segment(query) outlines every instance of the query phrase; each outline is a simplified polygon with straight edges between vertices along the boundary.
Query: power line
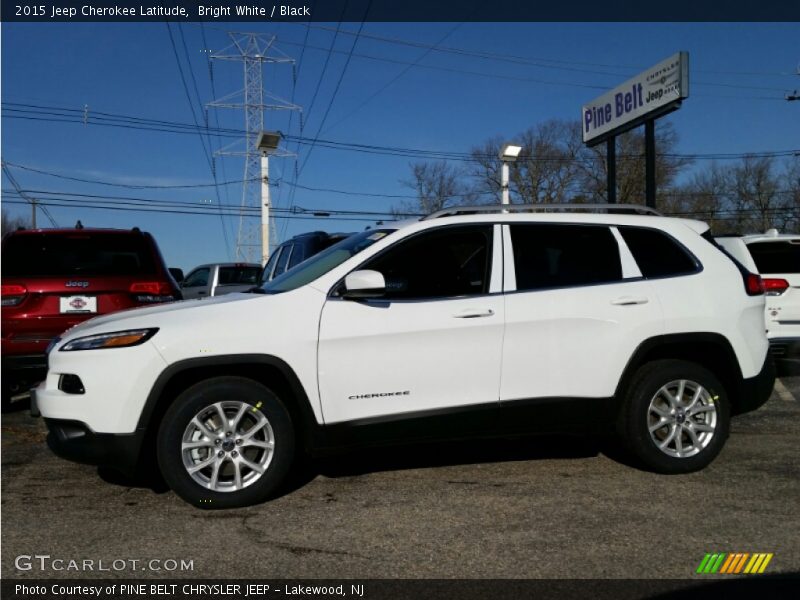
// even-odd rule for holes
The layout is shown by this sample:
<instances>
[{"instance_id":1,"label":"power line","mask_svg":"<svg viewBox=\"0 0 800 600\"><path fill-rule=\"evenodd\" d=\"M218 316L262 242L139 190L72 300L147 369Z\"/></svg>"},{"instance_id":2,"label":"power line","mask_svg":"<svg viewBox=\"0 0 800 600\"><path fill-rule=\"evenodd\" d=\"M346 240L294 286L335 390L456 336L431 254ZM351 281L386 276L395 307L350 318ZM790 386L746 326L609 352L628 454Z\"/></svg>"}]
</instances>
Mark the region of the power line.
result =
<instances>
[{"instance_id":1,"label":"power line","mask_svg":"<svg viewBox=\"0 0 800 600\"><path fill-rule=\"evenodd\" d=\"M328 148L387 155L472 162L477 160L496 159L493 155L459 151L419 149L396 146L387 146L322 139L318 139L314 144ZM96 122L94 116L88 117L88 124L94 124L152 131L163 131L173 133L190 133L196 135L200 128L191 124L158 120L108 113L99 113L104 121ZM6 102L4 106L4 118L25 118L29 120L54 122L77 123L83 124L83 117L75 114L83 111L59 107L52 107ZM697 160L722 160L751 157L783 157L796 155L800 150L791 150L741 152L739 153L672 153L660 155L675 158L689 158ZM532 162L543 161L563 162L591 160L602 160L603 156L579 157L547 156L529 156L524 159ZM286 135L285 140L302 144L310 144L313 140L307 137ZM221 129L220 134L239 137L244 130L228 129ZM641 155L618 155L619 159L640 160ZM36 116L21 117L11 114L18 111L30 113ZM35 110L16 108L19 106L26 106Z\"/></svg>"},{"instance_id":2,"label":"power line","mask_svg":"<svg viewBox=\"0 0 800 600\"><path fill-rule=\"evenodd\" d=\"M39 203L37 199L29 196L24 192L10 171L5 161L2 161L2 170L16 191L17 194L32 206L32 225L36 226L36 210ZM41 206L42 213L46 216L53 226L53 227L57 227L57 223L45 206Z\"/></svg>"},{"instance_id":3,"label":"power line","mask_svg":"<svg viewBox=\"0 0 800 600\"><path fill-rule=\"evenodd\" d=\"M628 71L639 71L642 67L589 63L541 58L536 58L451 47L427 44L423 42L373 34L368 34L365 38L381 42L410 47L430 49L435 52L510 63L548 69L582 72L598 75L605 75L618 77L622 74L561 65L573 65L620 69ZM759 86L724 84L713 82L695 81L692 85L703 85L774 91L784 91L784 88L774 88ZM728 72L705 70L701 72L720 74L741 74L754 75L754 72ZM300 23L304 26L331 31L330 27ZM346 30L340 30L340 34L354 36L357 32ZM776 76L795 75L791 73L779 73L773 72L767 74Z\"/></svg>"},{"instance_id":4,"label":"power line","mask_svg":"<svg viewBox=\"0 0 800 600\"><path fill-rule=\"evenodd\" d=\"M217 212L199 210L195 208L184 209L171 207L150 207L142 205L128 205L121 203L114 205L92 203L88 201L74 202L58 198L43 200L36 205L44 206L101 210L108 210L151 213L210 216L218 216ZM318 220L320 219L346 221L359 221L374 222L381 219L368 218L353 214L324 210L312 211L308 209L300 211L281 213L273 216L277 219ZM260 218L260 213L243 211L229 214L227 216L241 216L249 218ZM4 199L3 203L14 204L24 204L29 205L29 201L22 199ZM389 217L394 217L394 213L373 213L377 215L385 215Z\"/></svg>"},{"instance_id":5,"label":"power line","mask_svg":"<svg viewBox=\"0 0 800 600\"><path fill-rule=\"evenodd\" d=\"M103 195L56 190L41 190L21 189L15 192L6 191L5 194L15 194L21 196L25 194L32 194L47 200L56 197L60 200L68 200L72 198L78 198L83 202L104 202L126 204L142 204L161 207L187 207L212 211L217 208L205 202L167 200L130 196ZM372 210L357 210L295 207L293 208L275 208L279 212L323 212L335 214L378 215L385 216L394 214L388 211ZM245 207L247 211L260 214L260 207ZM239 207L227 207L231 210L239 210Z\"/></svg>"},{"instance_id":6,"label":"power line","mask_svg":"<svg viewBox=\"0 0 800 600\"><path fill-rule=\"evenodd\" d=\"M152 207L137 205L108 205L92 204L89 200L76 202L58 198L36 201L41 206L103 210L110 210L136 212L208 216L218 216L216 212L199 210L190 208L182 209L159 207ZM282 214L274 215L279 219L318 220L323 219L329 220L374 222L381 219L368 218L361 215L370 214L377 216L384 215L391 218L402 217L418 217L422 215L414 213L363 213L340 211L330 211L323 209L303 209L294 211L284 210ZM755 214L767 214L771 216L792 215L797 211L791 208L774 207L763 209L756 208L745 209L678 211L666 213L672 216L705 216L710 219L719 220L735 220L744 215ZM15 197L3 199L3 203L12 204L29 205L29 201ZM260 218L259 213L244 213L245 217ZM723 214L739 215L738 216L724 217L715 216Z\"/></svg>"},{"instance_id":7,"label":"power line","mask_svg":"<svg viewBox=\"0 0 800 600\"><path fill-rule=\"evenodd\" d=\"M191 95L188 87L169 21L165 21L170 41L179 72L184 91L191 111L193 121L198 130L198 133L207 162L213 178L216 180L216 175L210 151L211 145L210 137L207 139L209 148L206 147L206 142L199 130L199 125ZM217 201L220 206L220 223L226 248L229 258L231 258L231 254L227 231L221 209L221 200L218 187L215 187L215 192L217 197ZM184 39L184 49L186 53L189 69L198 101L202 108L202 103L194 74L185 44ZM208 120L206 115L205 121L206 131L208 136ZM182 30L178 22L178 28L183 38Z\"/></svg>"},{"instance_id":8,"label":"power line","mask_svg":"<svg viewBox=\"0 0 800 600\"><path fill-rule=\"evenodd\" d=\"M440 44L456 31L463 23L458 23L453 27L443 36L439 40L436 44L424 52L412 63L410 63L390 80L374 92L351 111L331 126L325 131L330 131L348 119L366 105L401 78L412 68L416 66ZM351 49L350 58L356 43Z\"/></svg>"},{"instance_id":9,"label":"power line","mask_svg":"<svg viewBox=\"0 0 800 600\"><path fill-rule=\"evenodd\" d=\"M74 177L54 172L22 165L15 163L5 161L7 165L19 169L60 179L78 182L131 189L193 189L206 188L220 186L226 186L241 183L245 180L237 180L225 181L217 183L191 184L128 184L96 179Z\"/></svg>"},{"instance_id":10,"label":"power line","mask_svg":"<svg viewBox=\"0 0 800 600\"><path fill-rule=\"evenodd\" d=\"M302 163L299 169L298 176L299 177L308 161L331 110L334 104L343 80L351 61L356 46L372 4L372 0L370 0L365 11L360 25L343 67L320 124Z\"/></svg>"}]
</instances>

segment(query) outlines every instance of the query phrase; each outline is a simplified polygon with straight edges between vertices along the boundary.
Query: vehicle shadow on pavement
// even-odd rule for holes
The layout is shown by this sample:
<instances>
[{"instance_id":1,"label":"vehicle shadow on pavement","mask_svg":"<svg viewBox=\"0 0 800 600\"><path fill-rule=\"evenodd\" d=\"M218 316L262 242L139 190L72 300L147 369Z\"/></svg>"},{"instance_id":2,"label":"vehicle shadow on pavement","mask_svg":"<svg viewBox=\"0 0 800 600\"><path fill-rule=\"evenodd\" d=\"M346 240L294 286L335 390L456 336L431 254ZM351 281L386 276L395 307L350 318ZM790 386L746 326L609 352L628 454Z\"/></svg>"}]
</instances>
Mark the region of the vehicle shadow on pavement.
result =
<instances>
[{"instance_id":1,"label":"vehicle shadow on pavement","mask_svg":"<svg viewBox=\"0 0 800 600\"><path fill-rule=\"evenodd\" d=\"M322 475L329 477L342 477L374 472L500 462L526 461L544 459L568 459L596 457L602 450L605 444L599 439L574 436L548 435L544 436L504 439L469 440L371 448L351 451L347 453L315 460L312 465Z\"/></svg>"},{"instance_id":2,"label":"vehicle shadow on pavement","mask_svg":"<svg viewBox=\"0 0 800 600\"><path fill-rule=\"evenodd\" d=\"M170 491L169 487L163 479L157 469L151 469L133 474L125 474L109 468L102 467L98 467L97 470L98 475L104 482L123 487L148 489L157 494L162 494Z\"/></svg>"}]
</instances>

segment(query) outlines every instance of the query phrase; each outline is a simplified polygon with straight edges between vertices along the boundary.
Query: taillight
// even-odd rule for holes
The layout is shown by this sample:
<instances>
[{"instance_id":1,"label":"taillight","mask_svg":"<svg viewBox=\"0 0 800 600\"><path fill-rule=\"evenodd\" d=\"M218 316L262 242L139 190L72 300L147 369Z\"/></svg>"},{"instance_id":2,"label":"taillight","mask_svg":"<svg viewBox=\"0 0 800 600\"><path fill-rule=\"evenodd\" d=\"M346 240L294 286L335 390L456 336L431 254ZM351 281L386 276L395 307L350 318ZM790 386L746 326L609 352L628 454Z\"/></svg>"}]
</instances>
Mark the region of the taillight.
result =
<instances>
[{"instance_id":1,"label":"taillight","mask_svg":"<svg viewBox=\"0 0 800 600\"><path fill-rule=\"evenodd\" d=\"M789 288L789 283L787 280L778 278L764 278L763 282L766 294L772 296L779 296Z\"/></svg>"},{"instance_id":2,"label":"taillight","mask_svg":"<svg viewBox=\"0 0 800 600\"><path fill-rule=\"evenodd\" d=\"M765 289L764 282L759 274L747 273L745 276L745 287L747 294L752 296L765 294Z\"/></svg>"},{"instance_id":3,"label":"taillight","mask_svg":"<svg viewBox=\"0 0 800 600\"><path fill-rule=\"evenodd\" d=\"M129 292L133 294L137 301L143 303L150 303L171 302L177 298L173 295L172 287L169 283L161 281L149 282L138 282L131 284Z\"/></svg>"},{"instance_id":4,"label":"taillight","mask_svg":"<svg viewBox=\"0 0 800 600\"><path fill-rule=\"evenodd\" d=\"M25 286L16 284L4 284L0 286L0 305L4 306L16 306L20 304L27 294L27 290Z\"/></svg>"},{"instance_id":5,"label":"taillight","mask_svg":"<svg viewBox=\"0 0 800 600\"><path fill-rule=\"evenodd\" d=\"M143 293L160 295L165 294L170 294L172 290L170 285L165 282L139 282L131 284L130 293Z\"/></svg>"}]
</instances>

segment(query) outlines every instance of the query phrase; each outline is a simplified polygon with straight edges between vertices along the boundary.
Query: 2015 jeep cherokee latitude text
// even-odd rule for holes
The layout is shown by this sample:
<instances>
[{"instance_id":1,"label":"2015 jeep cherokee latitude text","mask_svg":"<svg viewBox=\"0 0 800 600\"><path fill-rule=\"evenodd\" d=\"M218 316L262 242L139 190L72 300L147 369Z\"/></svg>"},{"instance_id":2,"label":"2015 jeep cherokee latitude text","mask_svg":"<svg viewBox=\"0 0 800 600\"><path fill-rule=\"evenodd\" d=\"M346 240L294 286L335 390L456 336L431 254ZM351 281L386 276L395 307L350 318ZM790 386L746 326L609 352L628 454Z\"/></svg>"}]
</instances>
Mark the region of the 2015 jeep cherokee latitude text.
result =
<instances>
[{"instance_id":1,"label":"2015 jeep cherokee latitude text","mask_svg":"<svg viewBox=\"0 0 800 600\"><path fill-rule=\"evenodd\" d=\"M285 478L296 455L354 445L566 431L617 431L640 463L661 473L684 473L704 468L718 455L728 435L731 416L756 409L768 399L774 380L765 333L763 283L713 244L704 223L644 214L645 208L606 207L540 212L528 206L459 209L351 236L256 290L197 302L182 302L95 318L72 329L50 347L48 379L35 390L33 410L46 418L51 449L65 458L131 470L153 453L165 481L186 501L207 508L243 506L266 500Z\"/></svg>"}]
</instances>

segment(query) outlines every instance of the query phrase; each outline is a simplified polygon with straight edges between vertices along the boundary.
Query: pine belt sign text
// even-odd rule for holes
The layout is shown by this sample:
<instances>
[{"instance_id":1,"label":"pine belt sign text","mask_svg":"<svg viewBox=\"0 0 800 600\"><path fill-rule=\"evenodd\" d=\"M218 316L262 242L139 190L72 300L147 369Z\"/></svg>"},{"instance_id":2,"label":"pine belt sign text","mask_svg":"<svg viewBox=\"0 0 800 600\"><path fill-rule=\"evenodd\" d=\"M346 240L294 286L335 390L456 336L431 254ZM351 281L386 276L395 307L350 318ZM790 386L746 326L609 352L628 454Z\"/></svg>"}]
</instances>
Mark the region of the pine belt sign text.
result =
<instances>
[{"instance_id":1,"label":"pine belt sign text","mask_svg":"<svg viewBox=\"0 0 800 600\"><path fill-rule=\"evenodd\" d=\"M688 52L678 52L582 107L582 127L584 143L596 143L640 124L645 120L678 108L682 99L688 97L689 88L688 75Z\"/></svg>"}]
</instances>

